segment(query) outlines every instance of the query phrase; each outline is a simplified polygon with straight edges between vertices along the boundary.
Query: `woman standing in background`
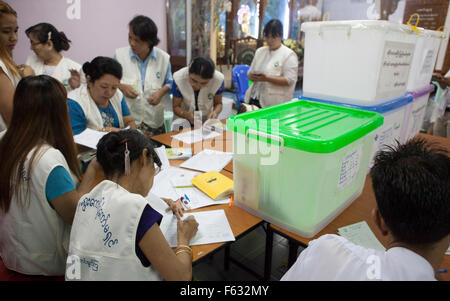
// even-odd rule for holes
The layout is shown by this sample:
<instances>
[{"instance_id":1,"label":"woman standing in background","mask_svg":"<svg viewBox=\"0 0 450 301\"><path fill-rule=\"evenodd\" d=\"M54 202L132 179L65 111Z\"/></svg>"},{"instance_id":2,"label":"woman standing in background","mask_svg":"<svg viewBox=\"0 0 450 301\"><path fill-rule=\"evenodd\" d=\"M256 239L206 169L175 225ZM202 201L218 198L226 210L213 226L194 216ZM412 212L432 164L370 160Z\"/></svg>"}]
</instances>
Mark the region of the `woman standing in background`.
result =
<instances>
[{"instance_id":1,"label":"woman standing in background","mask_svg":"<svg viewBox=\"0 0 450 301\"><path fill-rule=\"evenodd\" d=\"M68 91L78 88L80 85L80 79L81 65L68 58L61 55L61 51L67 51L70 47L70 41L63 32L59 32L54 26L48 23L40 23L29 28L25 31L27 36L30 40L30 48L34 53L29 56L26 63L32 67L36 75L45 74L53 77L62 82Z\"/></svg>"}]
</instances>

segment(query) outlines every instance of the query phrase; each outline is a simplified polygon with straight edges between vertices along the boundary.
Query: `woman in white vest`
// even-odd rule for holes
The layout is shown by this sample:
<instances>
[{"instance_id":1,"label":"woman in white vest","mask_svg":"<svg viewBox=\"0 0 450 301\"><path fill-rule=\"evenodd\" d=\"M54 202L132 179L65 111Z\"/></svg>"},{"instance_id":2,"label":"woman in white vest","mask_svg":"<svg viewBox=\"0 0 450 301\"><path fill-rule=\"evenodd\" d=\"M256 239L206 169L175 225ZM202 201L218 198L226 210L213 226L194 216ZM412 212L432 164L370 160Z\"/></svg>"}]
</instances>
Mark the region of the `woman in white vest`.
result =
<instances>
[{"instance_id":1,"label":"woman in white vest","mask_svg":"<svg viewBox=\"0 0 450 301\"><path fill-rule=\"evenodd\" d=\"M283 30L283 25L279 20L273 19L266 24L264 28L264 35L267 45L257 49L255 55L248 73L248 78L255 83L247 90L245 97L246 104L253 105L260 107L266 107L290 101L293 97L298 75L298 58L294 51L282 44Z\"/></svg>"},{"instance_id":2,"label":"woman in white vest","mask_svg":"<svg viewBox=\"0 0 450 301\"><path fill-rule=\"evenodd\" d=\"M172 84L172 76L170 60L170 56L164 51L157 47L159 40L157 36L158 29L156 25L150 18L141 15L135 17L129 24L129 46L117 49L115 53L115 59L122 65L123 71L123 76L119 87L124 95L131 112L131 114L138 128L149 137L155 135L165 133L164 120L164 108L170 104L170 98L169 94Z\"/></svg>"},{"instance_id":3,"label":"woman in white vest","mask_svg":"<svg viewBox=\"0 0 450 301\"><path fill-rule=\"evenodd\" d=\"M70 128L66 99L67 92L63 85L54 78L45 75L24 77L18 84L14 97L13 116L8 130L0 133L0 179L0 251L1 257L6 267L17 272L30 275L61 276L65 274L65 265L67 256L70 228L79 198L93 187L95 175L100 169L98 163L91 164L83 177L83 182L78 186L81 173L77 159L77 151Z\"/></svg>"},{"instance_id":4,"label":"woman in white vest","mask_svg":"<svg viewBox=\"0 0 450 301\"><path fill-rule=\"evenodd\" d=\"M13 60L13 51L18 41L18 29L17 14L15 10L10 7L7 3L0 1L0 131L5 130L10 122L12 116L13 98L14 91L17 84L22 76L32 75L33 73L32 69L27 65L17 66Z\"/></svg>"},{"instance_id":5,"label":"woman in white vest","mask_svg":"<svg viewBox=\"0 0 450 301\"><path fill-rule=\"evenodd\" d=\"M81 65L70 59L62 55L60 51L67 51L70 47L70 41L63 32L59 32L54 26L48 23L40 23L29 28L25 31L27 36L30 40L30 47L33 52L27 59L26 64L32 67L36 75L45 74L55 78L62 82L68 91L78 88L80 85L80 79Z\"/></svg>"},{"instance_id":6,"label":"woman in white vest","mask_svg":"<svg viewBox=\"0 0 450 301\"><path fill-rule=\"evenodd\" d=\"M175 117L173 124L181 124L194 125L194 111L200 111L202 115L202 121L209 119L216 119L222 110L222 96L224 89L224 75L215 69L215 64L209 57L199 56L194 59L189 66L181 69L173 75L174 81L172 86L173 102L173 110ZM186 120L189 122L184 122Z\"/></svg>"},{"instance_id":7,"label":"woman in white vest","mask_svg":"<svg viewBox=\"0 0 450 301\"><path fill-rule=\"evenodd\" d=\"M90 62L86 62L83 66L83 71L86 76L87 84L82 84L79 88L69 92L68 97L69 114L74 135L81 133L87 128L99 131L107 132L120 130L129 126L132 129L136 129L136 126L123 95L118 88L122 74L122 69L119 63L111 58L105 57L96 57Z\"/></svg>"},{"instance_id":8,"label":"woman in white vest","mask_svg":"<svg viewBox=\"0 0 450 301\"><path fill-rule=\"evenodd\" d=\"M169 280L187 281L192 279L192 251L188 243L196 233L198 225L192 215L183 221L178 213L178 247L173 252L158 226L163 216L152 208L146 198L153 184L153 179L161 162L155 151L149 138L134 130L126 130L107 134L100 141L97 148L97 159L103 170L106 178L91 191L79 200L70 236L69 256L67 261L66 280ZM180 209L182 204L177 201Z\"/></svg>"}]
</instances>

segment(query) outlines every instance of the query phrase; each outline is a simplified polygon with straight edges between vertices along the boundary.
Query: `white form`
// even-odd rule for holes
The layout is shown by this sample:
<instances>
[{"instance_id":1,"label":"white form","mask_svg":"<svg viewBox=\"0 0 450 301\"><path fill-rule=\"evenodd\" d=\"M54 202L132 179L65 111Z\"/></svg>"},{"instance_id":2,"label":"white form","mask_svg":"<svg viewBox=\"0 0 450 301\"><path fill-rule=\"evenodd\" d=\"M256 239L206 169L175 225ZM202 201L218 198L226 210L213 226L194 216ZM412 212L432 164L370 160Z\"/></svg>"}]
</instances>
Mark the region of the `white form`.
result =
<instances>
[{"instance_id":1,"label":"white form","mask_svg":"<svg viewBox=\"0 0 450 301\"><path fill-rule=\"evenodd\" d=\"M190 169L197 170L205 172L214 171L220 172L233 158L233 152L225 152L213 150L206 149L204 150L181 164L180 167Z\"/></svg>"},{"instance_id":2,"label":"white form","mask_svg":"<svg viewBox=\"0 0 450 301\"><path fill-rule=\"evenodd\" d=\"M97 149L97 145L99 141L103 136L107 134L107 132L102 132L90 129L91 128L86 128L83 132L79 134L74 136L74 140L76 144L82 145L93 149Z\"/></svg>"},{"instance_id":3,"label":"white form","mask_svg":"<svg viewBox=\"0 0 450 301\"><path fill-rule=\"evenodd\" d=\"M191 144L205 140L213 139L214 138L221 135L222 134L214 131L209 132L205 131L203 131L202 128L195 130L192 131L182 132L176 135L172 136L171 137L180 141L181 141L186 144Z\"/></svg>"},{"instance_id":4,"label":"white form","mask_svg":"<svg viewBox=\"0 0 450 301\"><path fill-rule=\"evenodd\" d=\"M342 227L338 229L338 234L343 237L347 239L353 243L360 246L367 248L385 251L384 247L379 241L371 230L366 221L362 221L354 224Z\"/></svg>"},{"instance_id":5,"label":"white form","mask_svg":"<svg viewBox=\"0 0 450 301\"><path fill-rule=\"evenodd\" d=\"M236 241L226 216L224 210L213 210L211 211L207 211L191 213L185 213L182 218L183 220L192 215L199 224L197 232L188 245L199 245L231 241ZM169 216L164 217L160 225L161 230L169 244L170 247L176 247L178 243L177 240L177 219L173 214Z\"/></svg>"}]
</instances>

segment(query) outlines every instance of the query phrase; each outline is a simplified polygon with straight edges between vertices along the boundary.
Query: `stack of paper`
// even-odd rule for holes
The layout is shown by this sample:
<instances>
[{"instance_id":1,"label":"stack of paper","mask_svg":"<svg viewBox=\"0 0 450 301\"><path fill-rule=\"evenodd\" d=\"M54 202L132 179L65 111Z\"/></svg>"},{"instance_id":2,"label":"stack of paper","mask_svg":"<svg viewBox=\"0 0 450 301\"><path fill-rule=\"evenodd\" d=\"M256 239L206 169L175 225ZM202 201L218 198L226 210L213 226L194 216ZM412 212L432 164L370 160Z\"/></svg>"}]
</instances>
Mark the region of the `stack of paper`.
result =
<instances>
[{"instance_id":1,"label":"stack of paper","mask_svg":"<svg viewBox=\"0 0 450 301\"><path fill-rule=\"evenodd\" d=\"M233 158L233 153L229 152L225 152L213 150L206 149L184 162L180 167L190 169L197 170L205 172L214 171L220 172Z\"/></svg>"},{"instance_id":2,"label":"stack of paper","mask_svg":"<svg viewBox=\"0 0 450 301\"><path fill-rule=\"evenodd\" d=\"M366 222L365 220L361 222L357 223L343 227L338 229L338 234L343 237L355 244L367 248L385 251L384 247L378 240Z\"/></svg>"},{"instance_id":3,"label":"stack of paper","mask_svg":"<svg viewBox=\"0 0 450 301\"><path fill-rule=\"evenodd\" d=\"M189 187L177 188L177 186L192 186L191 180L200 173L174 167L170 167L170 168L163 170L155 176L152 188L150 192L155 195L161 198L168 198L174 200L174 201L185 195L187 195L191 201L189 206L188 210L219 204L225 204L229 203L229 198L216 201L209 197L198 189L194 187Z\"/></svg>"},{"instance_id":4,"label":"stack of paper","mask_svg":"<svg viewBox=\"0 0 450 301\"><path fill-rule=\"evenodd\" d=\"M83 132L79 134L74 136L74 140L76 144L82 145L93 149L96 149L99 141L103 136L107 134L107 132L102 132L90 129L91 128L86 128Z\"/></svg>"},{"instance_id":5,"label":"stack of paper","mask_svg":"<svg viewBox=\"0 0 450 301\"><path fill-rule=\"evenodd\" d=\"M172 138L176 139L186 144L191 144L205 140L212 139L216 137L221 135L221 134L214 131L210 132L203 131L203 129L202 128L195 130L186 132L182 132L176 135L172 136Z\"/></svg>"},{"instance_id":6,"label":"stack of paper","mask_svg":"<svg viewBox=\"0 0 450 301\"><path fill-rule=\"evenodd\" d=\"M206 211L193 213L185 213L182 218L183 220L192 215L196 220L199 225L197 232L191 240L189 245L198 245L231 241L235 240L234 236L226 216L223 210L214 210L210 211ZM177 218L173 215L167 215L162 219L160 226L162 232L168 242L170 247L175 247L178 245L177 238Z\"/></svg>"}]
</instances>

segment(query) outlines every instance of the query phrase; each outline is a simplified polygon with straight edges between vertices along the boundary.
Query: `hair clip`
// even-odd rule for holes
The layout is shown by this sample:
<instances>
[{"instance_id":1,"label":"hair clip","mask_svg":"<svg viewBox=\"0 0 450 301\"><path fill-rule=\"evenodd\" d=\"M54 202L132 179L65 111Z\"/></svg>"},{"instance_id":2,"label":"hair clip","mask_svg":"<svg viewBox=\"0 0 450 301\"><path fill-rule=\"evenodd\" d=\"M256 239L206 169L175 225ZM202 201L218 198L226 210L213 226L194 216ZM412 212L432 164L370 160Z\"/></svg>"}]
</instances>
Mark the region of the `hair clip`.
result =
<instances>
[{"instance_id":1,"label":"hair clip","mask_svg":"<svg viewBox=\"0 0 450 301\"><path fill-rule=\"evenodd\" d=\"M50 30L48 33L48 40L51 40L52 36L52 32Z\"/></svg>"},{"instance_id":2,"label":"hair clip","mask_svg":"<svg viewBox=\"0 0 450 301\"><path fill-rule=\"evenodd\" d=\"M127 146L127 142L124 144L126 145L125 156L124 160L125 162L125 175L130 175L130 157L129 155L130 153Z\"/></svg>"}]
</instances>

